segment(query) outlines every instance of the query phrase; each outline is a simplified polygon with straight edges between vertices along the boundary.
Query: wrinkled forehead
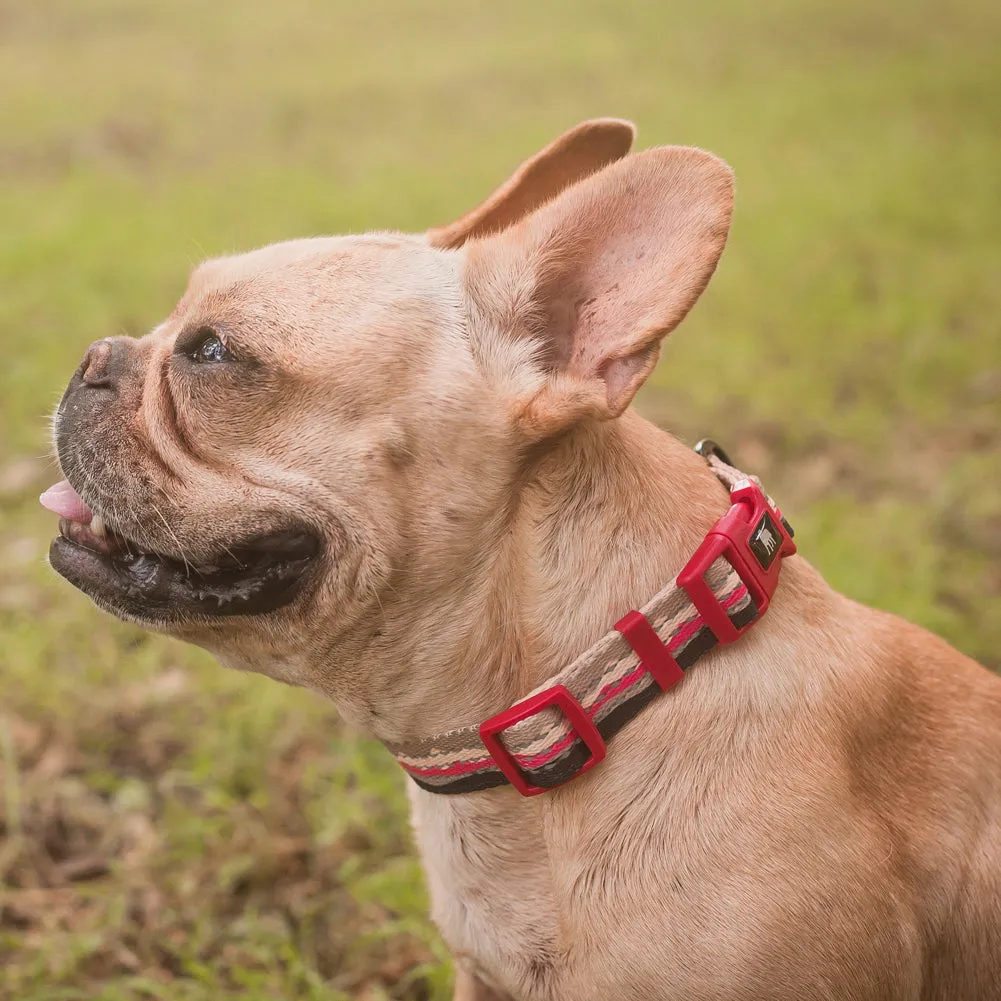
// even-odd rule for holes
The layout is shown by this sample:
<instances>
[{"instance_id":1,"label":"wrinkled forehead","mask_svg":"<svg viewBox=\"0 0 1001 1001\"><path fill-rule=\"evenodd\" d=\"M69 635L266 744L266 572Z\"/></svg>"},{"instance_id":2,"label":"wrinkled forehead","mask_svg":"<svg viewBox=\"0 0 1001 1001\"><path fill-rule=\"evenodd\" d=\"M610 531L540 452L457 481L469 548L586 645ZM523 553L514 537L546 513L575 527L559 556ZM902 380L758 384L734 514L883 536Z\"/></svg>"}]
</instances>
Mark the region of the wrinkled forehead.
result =
<instances>
[{"instance_id":1,"label":"wrinkled forehead","mask_svg":"<svg viewBox=\"0 0 1001 1001\"><path fill-rule=\"evenodd\" d=\"M304 352L312 356L362 351L368 343L385 351L388 341L413 349L428 343L430 328L445 330L457 323L461 300L455 262L450 256L427 246L421 238L392 234L306 239L277 244L240 255L209 260L195 268L186 291L168 322L174 334L194 326L212 326L235 348L243 347L262 358L275 354L287 360L290 352Z\"/></svg>"}]
</instances>

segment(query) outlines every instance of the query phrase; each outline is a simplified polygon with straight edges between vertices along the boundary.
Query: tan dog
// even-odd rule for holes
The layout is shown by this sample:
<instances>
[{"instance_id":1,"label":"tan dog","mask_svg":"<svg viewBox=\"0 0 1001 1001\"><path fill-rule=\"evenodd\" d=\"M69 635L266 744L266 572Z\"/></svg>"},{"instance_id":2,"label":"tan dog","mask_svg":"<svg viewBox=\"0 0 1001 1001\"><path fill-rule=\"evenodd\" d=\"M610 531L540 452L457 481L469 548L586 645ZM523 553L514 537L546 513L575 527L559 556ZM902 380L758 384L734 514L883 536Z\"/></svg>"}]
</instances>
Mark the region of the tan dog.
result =
<instances>
[{"instance_id":1,"label":"tan dog","mask_svg":"<svg viewBox=\"0 0 1001 1001\"><path fill-rule=\"evenodd\" d=\"M731 503L707 462L626 409L657 360L660 341L684 317L710 278L725 243L732 203L731 170L702 150L666 147L626 156L634 130L620 121L584 123L534 157L476 212L423 238L390 234L294 241L199 266L174 314L145 338L97 341L71 382L54 422L59 458L67 479L43 499L65 519L51 552L52 566L111 613L207 647L226 663L315 689L395 751L426 787L448 742L450 730L482 724L583 656L629 668L636 688L651 682L662 645L639 662L612 624L668 586ZM785 559L772 606L745 637L707 653L715 634L702 623L706 657L682 684L648 703L613 736L603 763L544 795L525 799L508 785L448 796L411 784L414 821L440 930L458 959L458 997L601 1001L612 999L996 999L1001 997L1001 681L923 630L834 594L800 556ZM673 651L699 622L677 587L666 620ZM779 536L777 512L765 506L768 555ZM737 578L731 597L746 610L754 588ZM583 747L555 708L545 718Z\"/></svg>"}]
</instances>

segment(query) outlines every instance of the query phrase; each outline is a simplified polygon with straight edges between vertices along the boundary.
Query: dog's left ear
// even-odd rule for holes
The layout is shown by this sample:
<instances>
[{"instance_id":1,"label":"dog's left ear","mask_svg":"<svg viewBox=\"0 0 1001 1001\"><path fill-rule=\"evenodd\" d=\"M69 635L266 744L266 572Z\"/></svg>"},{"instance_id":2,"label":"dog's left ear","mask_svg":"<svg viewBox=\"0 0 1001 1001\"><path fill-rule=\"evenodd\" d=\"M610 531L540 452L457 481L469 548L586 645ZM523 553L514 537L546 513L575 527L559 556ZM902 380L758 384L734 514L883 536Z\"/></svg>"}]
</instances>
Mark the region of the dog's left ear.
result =
<instances>
[{"instance_id":1,"label":"dog's left ear","mask_svg":"<svg viewBox=\"0 0 1001 1001\"><path fill-rule=\"evenodd\" d=\"M534 343L536 361L544 370L544 382L534 387L529 398L515 401L518 423L532 436L551 434L586 416L608 419L622 413L656 364L660 342L688 313L712 276L728 235L733 199L733 173L723 161L701 149L660 146L621 160L576 184L515 225L466 247L465 278L470 297L485 329Z\"/></svg>"},{"instance_id":2,"label":"dog's left ear","mask_svg":"<svg viewBox=\"0 0 1001 1001\"><path fill-rule=\"evenodd\" d=\"M628 121L611 118L586 120L564 133L525 162L479 206L451 224L429 230L426 237L431 245L443 249L456 249L469 240L495 233L513 224L571 185L627 154L635 137L636 127Z\"/></svg>"}]
</instances>

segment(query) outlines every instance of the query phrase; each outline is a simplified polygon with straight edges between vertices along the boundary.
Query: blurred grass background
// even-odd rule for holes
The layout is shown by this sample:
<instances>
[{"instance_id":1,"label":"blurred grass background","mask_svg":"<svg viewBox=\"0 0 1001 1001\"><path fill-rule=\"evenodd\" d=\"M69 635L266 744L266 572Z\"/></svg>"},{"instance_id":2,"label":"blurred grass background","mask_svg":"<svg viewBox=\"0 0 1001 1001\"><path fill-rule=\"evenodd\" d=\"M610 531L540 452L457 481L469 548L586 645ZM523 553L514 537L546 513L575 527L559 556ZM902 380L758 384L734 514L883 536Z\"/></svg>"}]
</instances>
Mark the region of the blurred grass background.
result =
<instances>
[{"instance_id":1,"label":"blurred grass background","mask_svg":"<svg viewBox=\"0 0 1001 1001\"><path fill-rule=\"evenodd\" d=\"M689 441L710 432L763 477L796 525L801 550L845 593L920 621L996 669L1001 663L1001 13L996 1L706 0L486 4L477 0L130 2L123 0L0 0L0 889L0 997L14 999L447 998L448 960L427 921L420 871L410 852L400 774L382 749L346 730L318 697L223 671L202 654L111 622L45 568L43 559L54 523L36 507L36 494L57 476L47 456L46 417L89 341L112 333L143 333L169 312L198 258L296 236L374 228L423 229L470 208L528 154L580 119L604 114L638 122L641 144L682 143L709 147L736 167L739 200L730 244L711 290L670 342L640 407Z\"/></svg>"}]
</instances>

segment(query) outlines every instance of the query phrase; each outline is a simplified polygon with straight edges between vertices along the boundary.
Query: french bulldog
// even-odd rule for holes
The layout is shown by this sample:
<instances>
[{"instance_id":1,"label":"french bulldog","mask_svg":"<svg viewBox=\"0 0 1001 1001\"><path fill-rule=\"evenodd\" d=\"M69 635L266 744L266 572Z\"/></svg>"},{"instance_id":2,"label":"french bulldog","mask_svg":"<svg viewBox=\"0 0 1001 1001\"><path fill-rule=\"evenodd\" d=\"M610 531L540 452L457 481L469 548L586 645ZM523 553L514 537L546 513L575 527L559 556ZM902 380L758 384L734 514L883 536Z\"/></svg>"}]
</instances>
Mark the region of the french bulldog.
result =
<instances>
[{"instance_id":1,"label":"french bulldog","mask_svg":"<svg viewBox=\"0 0 1001 1001\"><path fill-rule=\"evenodd\" d=\"M199 265L173 314L143 338L102 338L88 349L54 416L55 445L65 479L41 499L62 521L49 555L54 569L111 615L210 649L224 663L320 692L348 719L385 743L407 771L413 819L437 923L457 962L456 999L537 1001L805 1001L995 1001L1001 997L1001 680L924 630L835 593L795 549L790 525L752 477L743 477L716 448L700 456L629 409L668 335L701 296L725 247L733 199L732 170L709 152L670 145L630 154L634 127L616 119L583 122L526 162L481 206L455 222L416 236L389 232L293 241Z\"/></svg>"}]
</instances>

